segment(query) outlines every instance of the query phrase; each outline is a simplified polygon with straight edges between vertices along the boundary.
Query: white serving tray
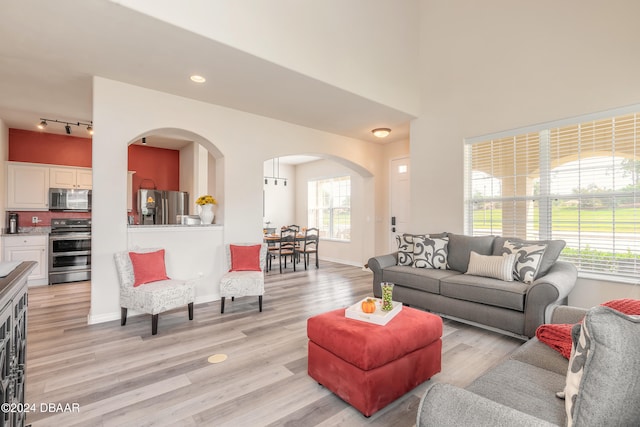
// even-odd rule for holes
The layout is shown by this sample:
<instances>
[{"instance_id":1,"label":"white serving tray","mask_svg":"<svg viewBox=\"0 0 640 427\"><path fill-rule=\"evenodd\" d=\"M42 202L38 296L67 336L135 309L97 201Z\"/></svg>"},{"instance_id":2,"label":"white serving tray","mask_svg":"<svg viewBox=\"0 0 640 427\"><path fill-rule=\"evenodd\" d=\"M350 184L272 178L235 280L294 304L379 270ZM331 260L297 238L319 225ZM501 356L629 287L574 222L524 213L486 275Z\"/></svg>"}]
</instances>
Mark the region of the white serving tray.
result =
<instances>
[{"instance_id":1,"label":"white serving tray","mask_svg":"<svg viewBox=\"0 0 640 427\"><path fill-rule=\"evenodd\" d=\"M376 310L372 313L364 313L361 308L361 303L368 298L366 298L349 307L345 311L345 317L352 319L384 326L402 310L402 302L392 301L393 309L387 312L381 310L381 299L377 298L370 298L375 300L376 304Z\"/></svg>"}]
</instances>

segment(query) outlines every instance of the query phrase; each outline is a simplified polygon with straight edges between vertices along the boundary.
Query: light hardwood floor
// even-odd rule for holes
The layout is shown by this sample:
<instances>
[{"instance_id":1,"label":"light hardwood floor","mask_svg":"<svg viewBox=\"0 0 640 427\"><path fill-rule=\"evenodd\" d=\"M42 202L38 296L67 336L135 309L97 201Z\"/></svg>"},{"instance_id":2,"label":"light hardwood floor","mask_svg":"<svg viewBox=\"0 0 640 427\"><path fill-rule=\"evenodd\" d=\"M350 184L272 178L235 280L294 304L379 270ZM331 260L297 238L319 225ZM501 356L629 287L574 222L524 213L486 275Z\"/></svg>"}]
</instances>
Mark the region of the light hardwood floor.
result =
<instances>
[{"instance_id":1,"label":"light hardwood floor","mask_svg":"<svg viewBox=\"0 0 640 427\"><path fill-rule=\"evenodd\" d=\"M371 293L372 274L354 266L323 262L319 270L278 273L277 269L267 274L263 313L258 313L258 297L247 297L225 302L225 314L221 314L219 301L196 305L194 320L189 322L186 308L160 315L158 335L152 337L150 316L130 317L124 328L116 321L90 326L86 324L91 288L88 282L29 288L29 298L26 401L36 405L36 412L28 414L26 421L34 426L248 426L414 426L419 399L428 383L424 383L368 419L306 375L307 353L306 321L310 316L352 304ZM522 342L513 338L447 320L444 327L442 371L430 380L464 386L505 357ZM77 404L80 413L40 412L42 404ZM207 359L213 354L227 354L228 360L212 365Z\"/></svg>"}]
</instances>

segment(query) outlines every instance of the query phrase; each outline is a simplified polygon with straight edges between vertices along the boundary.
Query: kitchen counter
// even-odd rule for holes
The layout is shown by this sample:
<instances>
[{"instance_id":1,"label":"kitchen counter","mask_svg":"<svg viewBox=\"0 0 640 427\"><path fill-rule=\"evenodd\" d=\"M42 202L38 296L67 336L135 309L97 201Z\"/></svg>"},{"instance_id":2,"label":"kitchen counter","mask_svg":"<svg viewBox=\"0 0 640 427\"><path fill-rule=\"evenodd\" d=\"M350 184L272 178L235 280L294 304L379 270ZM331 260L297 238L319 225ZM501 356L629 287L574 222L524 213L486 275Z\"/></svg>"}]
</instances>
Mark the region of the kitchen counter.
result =
<instances>
[{"instance_id":1,"label":"kitchen counter","mask_svg":"<svg viewBox=\"0 0 640 427\"><path fill-rule=\"evenodd\" d=\"M51 231L50 227L20 227L18 233L10 234L3 230L2 237L11 236L21 236L44 235L48 235Z\"/></svg>"},{"instance_id":2,"label":"kitchen counter","mask_svg":"<svg viewBox=\"0 0 640 427\"><path fill-rule=\"evenodd\" d=\"M22 282L26 281L27 277L36 266L36 262L30 261L25 261L19 265L10 273L6 277L0 278L0 301L2 301L2 308L5 304L5 301L12 291L12 288Z\"/></svg>"},{"instance_id":3,"label":"kitchen counter","mask_svg":"<svg viewBox=\"0 0 640 427\"><path fill-rule=\"evenodd\" d=\"M128 225L128 228L137 230L148 229L168 228L179 229L209 228L223 227L223 224L207 224L203 225L203 224L194 225L172 224L155 224L153 225Z\"/></svg>"}]
</instances>

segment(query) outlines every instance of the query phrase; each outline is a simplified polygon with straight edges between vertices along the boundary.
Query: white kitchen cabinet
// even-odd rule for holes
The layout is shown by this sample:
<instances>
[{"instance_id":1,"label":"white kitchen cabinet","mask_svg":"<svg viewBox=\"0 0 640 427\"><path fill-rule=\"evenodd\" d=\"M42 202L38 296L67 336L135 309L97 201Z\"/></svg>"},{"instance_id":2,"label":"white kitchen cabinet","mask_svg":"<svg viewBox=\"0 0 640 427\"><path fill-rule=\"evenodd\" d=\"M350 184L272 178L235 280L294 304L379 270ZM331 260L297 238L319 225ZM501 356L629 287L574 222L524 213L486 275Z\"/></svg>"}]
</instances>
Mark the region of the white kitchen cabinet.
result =
<instances>
[{"instance_id":1,"label":"white kitchen cabinet","mask_svg":"<svg viewBox=\"0 0 640 427\"><path fill-rule=\"evenodd\" d=\"M55 188L82 189L92 189L92 173L91 169L84 168L62 167L50 167L50 177L49 179L50 187Z\"/></svg>"},{"instance_id":2,"label":"white kitchen cabinet","mask_svg":"<svg viewBox=\"0 0 640 427\"><path fill-rule=\"evenodd\" d=\"M49 170L49 166L42 166L31 164L11 163L7 163L7 209L36 210L48 210Z\"/></svg>"},{"instance_id":3,"label":"white kitchen cabinet","mask_svg":"<svg viewBox=\"0 0 640 427\"><path fill-rule=\"evenodd\" d=\"M3 248L3 261L36 261L38 264L28 277L28 285L48 285L48 235L44 234L40 235L21 235L6 235L2 236Z\"/></svg>"}]
</instances>

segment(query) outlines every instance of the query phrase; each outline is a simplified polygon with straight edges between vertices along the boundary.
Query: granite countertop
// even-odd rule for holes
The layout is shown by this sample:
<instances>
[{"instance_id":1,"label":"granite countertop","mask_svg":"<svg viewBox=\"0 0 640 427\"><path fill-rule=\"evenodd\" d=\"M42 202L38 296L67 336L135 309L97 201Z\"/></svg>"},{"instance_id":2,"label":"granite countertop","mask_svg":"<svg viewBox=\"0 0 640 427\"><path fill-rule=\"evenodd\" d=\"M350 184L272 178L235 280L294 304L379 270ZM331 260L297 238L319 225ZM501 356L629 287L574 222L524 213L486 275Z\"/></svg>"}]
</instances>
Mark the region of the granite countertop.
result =
<instances>
[{"instance_id":1,"label":"granite countertop","mask_svg":"<svg viewBox=\"0 0 640 427\"><path fill-rule=\"evenodd\" d=\"M137 228L141 229L148 228L186 228L209 227L219 227L223 224L195 224L191 225L183 224L147 224L143 225L139 224L133 225L128 225L128 228Z\"/></svg>"},{"instance_id":2,"label":"granite countertop","mask_svg":"<svg viewBox=\"0 0 640 427\"><path fill-rule=\"evenodd\" d=\"M41 227L20 227L17 234L10 234L3 230L2 236L21 236L44 235L48 235L52 229L49 227L43 226Z\"/></svg>"}]
</instances>

